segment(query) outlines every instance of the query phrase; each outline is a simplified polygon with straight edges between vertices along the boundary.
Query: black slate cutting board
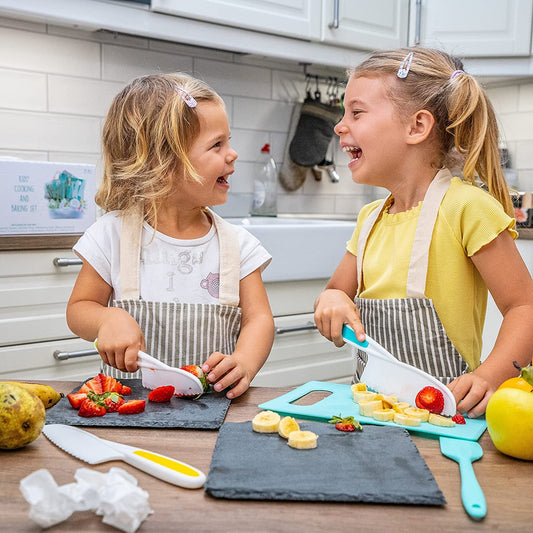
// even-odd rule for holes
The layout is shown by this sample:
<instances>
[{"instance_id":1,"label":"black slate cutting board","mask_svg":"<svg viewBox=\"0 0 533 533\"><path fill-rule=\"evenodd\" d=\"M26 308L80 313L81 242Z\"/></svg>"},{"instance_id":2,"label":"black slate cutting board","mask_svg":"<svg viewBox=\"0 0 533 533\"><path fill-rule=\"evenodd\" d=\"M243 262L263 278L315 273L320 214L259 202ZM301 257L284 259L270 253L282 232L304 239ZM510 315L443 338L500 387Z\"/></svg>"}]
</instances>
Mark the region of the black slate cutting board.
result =
<instances>
[{"instance_id":1,"label":"black slate cutting board","mask_svg":"<svg viewBox=\"0 0 533 533\"><path fill-rule=\"evenodd\" d=\"M287 441L276 434L261 434L253 431L251 422L227 423L220 429L204 491L214 497L230 499L315 501L364 502L427 505L444 505L446 501L426 463L419 453L408 432L402 428L378 426L365 426L363 432L346 433L340 432L332 425L313 422L300 422L300 429L312 431L319 435L317 448L309 450L297 450L288 446Z\"/></svg>"},{"instance_id":2,"label":"black slate cutting board","mask_svg":"<svg viewBox=\"0 0 533 533\"><path fill-rule=\"evenodd\" d=\"M147 398L150 390L143 387L140 379L120 379L121 384L131 386L132 394L124 399L146 399L146 407L144 412L133 415L120 415L116 412L107 414L101 417L81 418L77 410L72 408L67 398L63 398L53 407L46 411L46 424L62 424L78 426L91 426L156 428L218 429L222 424L231 401L226 397L225 393L209 392L197 399L173 397L170 402L157 403L149 402ZM71 392L77 392L81 385Z\"/></svg>"}]
</instances>

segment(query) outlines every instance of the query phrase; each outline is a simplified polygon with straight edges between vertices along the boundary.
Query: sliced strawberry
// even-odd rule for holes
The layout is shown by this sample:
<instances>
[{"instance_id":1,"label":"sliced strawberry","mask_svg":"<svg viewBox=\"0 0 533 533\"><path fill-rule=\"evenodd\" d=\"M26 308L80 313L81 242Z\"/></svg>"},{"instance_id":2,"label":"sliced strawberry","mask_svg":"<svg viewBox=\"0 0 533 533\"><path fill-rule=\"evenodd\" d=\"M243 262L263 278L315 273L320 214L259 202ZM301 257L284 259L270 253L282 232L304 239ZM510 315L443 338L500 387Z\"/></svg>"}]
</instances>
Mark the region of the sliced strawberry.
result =
<instances>
[{"instance_id":1,"label":"sliced strawberry","mask_svg":"<svg viewBox=\"0 0 533 533\"><path fill-rule=\"evenodd\" d=\"M103 395L103 401L105 405L107 412L117 412L120 406L124 404L125 402L124 398L116 392L108 392Z\"/></svg>"},{"instance_id":2,"label":"sliced strawberry","mask_svg":"<svg viewBox=\"0 0 533 533\"><path fill-rule=\"evenodd\" d=\"M88 396L81 404L78 413L79 416L86 417L93 417L102 416L106 414L106 409L102 402L93 400Z\"/></svg>"},{"instance_id":3,"label":"sliced strawberry","mask_svg":"<svg viewBox=\"0 0 533 533\"><path fill-rule=\"evenodd\" d=\"M82 402L87 398L87 394L82 392L82 393L78 392L76 393L72 393L67 395L67 398L74 409L78 409L81 405Z\"/></svg>"},{"instance_id":4,"label":"sliced strawberry","mask_svg":"<svg viewBox=\"0 0 533 533\"><path fill-rule=\"evenodd\" d=\"M175 388L172 386L162 386L154 389L148 394L148 400L154 402L166 402L170 401L174 394Z\"/></svg>"},{"instance_id":5,"label":"sliced strawberry","mask_svg":"<svg viewBox=\"0 0 533 533\"><path fill-rule=\"evenodd\" d=\"M121 390L118 392L122 395L131 395L132 393L131 387L123 385L121 385Z\"/></svg>"},{"instance_id":6,"label":"sliced strawberry","mask_svg":"<svg viewBox=\"0 0 533 533\"><path fill-rule=\"evenodd\" d=\"M458 413L452 417L452 420L457 424L466 424L466 422L464 416Z\"/></svg>"},{"instance_id":7,"label":"sliced strawberry","mask_svg":"<svg viewBox=\"0 0 533 533\"><path fill-rule=\"evenodd\" d=\"M204 393L209 387L209 383L206 375L203 371L200 366L196 365L185 365L180 369L191 373L199 379L201 383L203 388Z\"/></svg>"},{"instance_id":8,"label":"sliced strawberry","mask_svg":"<svg viewBox=\"0 0 533 533\"><path fill-rule=\"evenodd\" d=\"M118 411L119 415L126 414L137 414L143 412L145 408L145 400L130 400L118 407Z\"/></svg>"},{"instance_id":9,"label":"sliced strawberry","mask_svg":"<svg viewBox=\"0 0 533 533\"><path fill-rule=\"evenodd\" d=\"M416 406L422 409L426 409L433 413L437 414L441 414L444 407L444 397L441 391L433 386L427 386L419 391L415 399Z\"/></svg>"},{"instance_id":10,"label":"sliced strawberry","mask_svg":"<svg viewBox=\"0 0 533 533\"><path fill-rule=\"evenodd\" d=\"M340 431L347 432L362 431L363 429L360 423L351 416L347 417L343 417L340 415L338 416L333 416L329 423L334 423L336 429Z\"/></svg>"}]
</instances>

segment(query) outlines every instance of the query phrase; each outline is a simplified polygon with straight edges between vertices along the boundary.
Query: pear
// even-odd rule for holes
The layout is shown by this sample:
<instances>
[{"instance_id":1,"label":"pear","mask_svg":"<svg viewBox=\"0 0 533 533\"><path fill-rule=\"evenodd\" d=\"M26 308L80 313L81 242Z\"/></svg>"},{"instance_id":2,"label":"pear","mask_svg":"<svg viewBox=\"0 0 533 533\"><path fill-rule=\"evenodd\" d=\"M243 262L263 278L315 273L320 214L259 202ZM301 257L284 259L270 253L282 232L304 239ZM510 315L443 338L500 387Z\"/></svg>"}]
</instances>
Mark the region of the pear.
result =
<instances>
[{"instance_id":1,"label":"pear","mask_svg":"<svg viewBox=\"0 0 533 533\"><path fill-rule=\"evenodd\" d=\"M10 383L0 383L0 449L7 450L11 450L21 448L34 441L40 434L44 426L45 420L45 409L41 400L34 394L28 390L18 385Z\"/></svg>"}]
</instances>

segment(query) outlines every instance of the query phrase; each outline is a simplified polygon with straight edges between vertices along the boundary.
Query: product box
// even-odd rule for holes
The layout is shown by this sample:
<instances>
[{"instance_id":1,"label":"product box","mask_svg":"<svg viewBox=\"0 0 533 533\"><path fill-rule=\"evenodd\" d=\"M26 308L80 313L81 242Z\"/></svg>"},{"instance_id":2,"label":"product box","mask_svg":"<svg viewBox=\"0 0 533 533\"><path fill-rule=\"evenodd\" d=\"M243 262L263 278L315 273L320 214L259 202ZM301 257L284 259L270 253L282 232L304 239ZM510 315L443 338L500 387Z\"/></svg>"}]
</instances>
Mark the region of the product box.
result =
<instances>
[{"instance_id":1,"label":"product box","mask_svg":"<svg viewBox=\"0 0 533 533\"><path fill-rule=\"evenodd\" d=\"M0 160L0 235L33 234L73 234L82 233L96 220L95 191L95 165L89 164L61 163L17 160Z\"/></svg>"}]
</instances>

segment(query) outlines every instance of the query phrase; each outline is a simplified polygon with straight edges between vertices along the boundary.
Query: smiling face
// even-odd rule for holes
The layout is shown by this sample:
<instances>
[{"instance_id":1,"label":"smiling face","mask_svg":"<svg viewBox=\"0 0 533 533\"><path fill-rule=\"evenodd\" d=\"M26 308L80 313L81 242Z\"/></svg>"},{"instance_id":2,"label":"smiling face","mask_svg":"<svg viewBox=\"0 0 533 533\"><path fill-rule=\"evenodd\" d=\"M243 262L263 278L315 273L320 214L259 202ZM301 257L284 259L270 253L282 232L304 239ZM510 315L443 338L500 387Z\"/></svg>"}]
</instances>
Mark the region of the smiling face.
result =
<instances>
[{"instance_id":1,"label":"smiling face","mask_svg":"<svg viewBox=\"0 0 533 533\"><path fill-rule=\"evenodd\" d=\"M217 102L198 102L196 110L200 126L200 131L193 143L188 154L189 160L201 178L201 183L192 180L180 181L179 188L179 201L187 203L189 207L198 207L218 205L227 202L227 194L230 187L228 181L229 177L234 171L234 163L238 156L236 152L229 146L230 132L226 113L224 107Z\"/></svg>"},{"instance_id":2,"label":"smiling face","mask_svg":"<svg viewBox=\"0 0 533 533\"><path fill-rule=\"evenodd\" d=\"M345 113L342 119L335 127L335 131L340 138L340 146L350 157L349 167L354 182L390 188L390 184L401 171L408 147L406 140L408 126L402 119L387 93L388 85L383 77L352 77L347 85L344 101Z\"/></svg>"}]
</instances>

